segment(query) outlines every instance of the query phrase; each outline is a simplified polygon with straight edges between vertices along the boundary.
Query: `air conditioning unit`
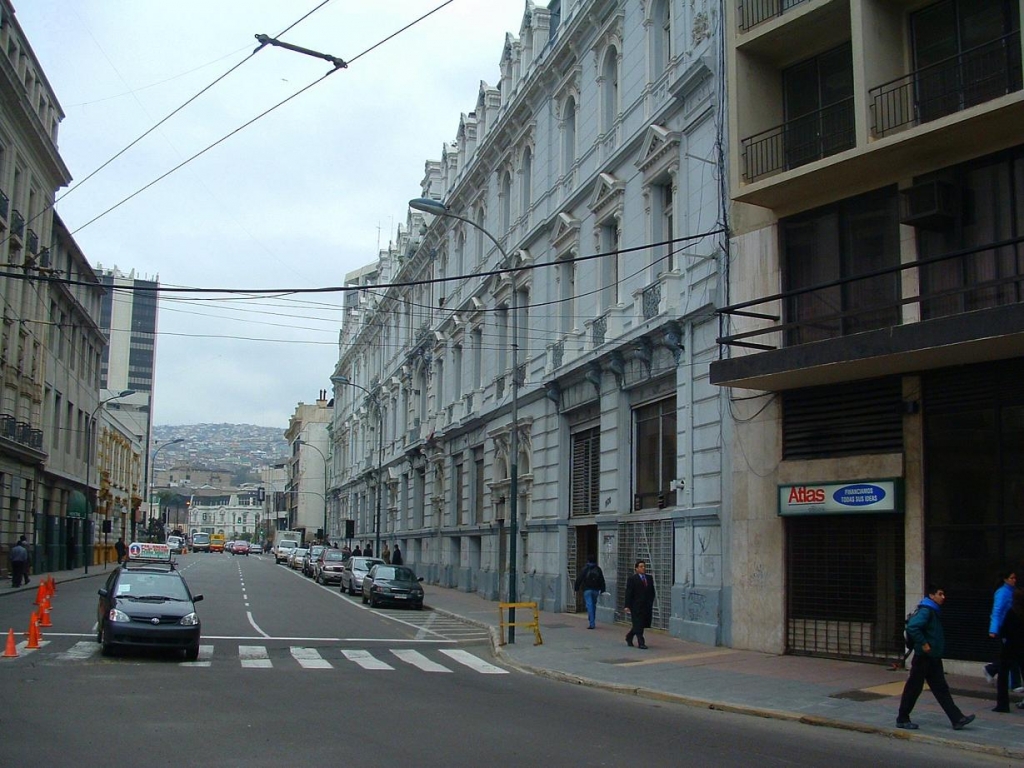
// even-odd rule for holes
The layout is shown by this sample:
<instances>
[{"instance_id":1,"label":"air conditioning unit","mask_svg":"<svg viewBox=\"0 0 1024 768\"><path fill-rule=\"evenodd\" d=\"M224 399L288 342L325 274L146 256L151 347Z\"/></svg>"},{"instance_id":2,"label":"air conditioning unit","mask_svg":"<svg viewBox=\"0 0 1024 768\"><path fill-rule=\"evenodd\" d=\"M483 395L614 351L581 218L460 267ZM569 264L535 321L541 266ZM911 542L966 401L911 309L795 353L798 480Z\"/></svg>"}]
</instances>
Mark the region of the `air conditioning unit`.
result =
<instances>
[{"instance_id":1,"label":"air conditioning unit","mask_svg":"<svg viewBox=\"0 0 1024 768\"><path fill-rule=\"evenodd\" d=\"M941 231L952 227L958 216L956 188L946 182L936 180L918 184L900 191L900 221L904 224L928 230Z\"/></svg>"}]
</instances>

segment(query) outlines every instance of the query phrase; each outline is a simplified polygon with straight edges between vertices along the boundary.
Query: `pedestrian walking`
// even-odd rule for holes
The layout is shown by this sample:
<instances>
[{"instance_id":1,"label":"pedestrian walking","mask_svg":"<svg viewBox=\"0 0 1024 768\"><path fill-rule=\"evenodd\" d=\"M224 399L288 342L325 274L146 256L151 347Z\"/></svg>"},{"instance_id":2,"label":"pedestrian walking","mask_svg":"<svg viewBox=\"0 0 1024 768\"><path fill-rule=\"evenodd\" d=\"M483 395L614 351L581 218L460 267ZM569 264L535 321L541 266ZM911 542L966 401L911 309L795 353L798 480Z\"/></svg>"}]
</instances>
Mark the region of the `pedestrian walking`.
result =
<instances>
[{"instance_id":1,"label":"pedestrian walking","mask_svg":"<svg viewBox=\"0 0 1024 768\"><path fill-rule=\"evenodd\" d=\"M358 543L352 553L353 556L362 556L362 551Z\"/></svg>"},{"instance_id":2,"label":"pedestrian walking","mask_svg":"<svg viewBox=\"0 0 1024 768\"><path fill-rule=\"evenodd\" d=\"M902 729L917 730L919 726L910 720L910 716L926 681L931 691L949 719L954 730L961 730L975 719L975 714L965 716L953 701L944 673L942 659L944 652L944 633L939 613L946 599L944 588L937 585L928 585L927 597L921 600L917 609L907 622L907 634L914 647L914 654L909 675L904 687L897 717L897 727Z\"/></svg>"},{"instance_id":3,"label":"pedestrian walking","mask_svg":"<svg viewBox=\"0 0 1024 768\"><path fill-rule=\"evenodd\" d=\"M118 564L121 564L124 560L126 551L126 547L122 537L119 537L115 544L115 548L117 559Z\"/></svg>"},{"instance_id":4,"label":"pedestrian walking","mask_svg":"<svg viewBox=\"0 0 1024 768\"><path fill-rule=\"evenodd\" d=\"M391 557L391 561L393 565L402 565L404 561L399 545L396 543Z\"/></svg>"},{"instance_id":5,"label":"pedestrian walking","mask_svg":"<svg viewBox=\"0 0 1024 768\"><path fill-rule=\"evenodd\" d=\"M389 548L386 542L381 553L381 559L387 564L391 564L391 551Z\"/></svg>"},{"instance_id":6,"label":"pedestrian walking","mask_svg":"<svg viewBox=\"0 0 1024 768\"><path fill-rule=\"evenodd\" d=\"M373 549L371 544L367 543L363 551L364 556L369 557L373 557Z\"/></svg>"},{"instance_id":7,"label":"pedestrian walking","mask_svg":"<svg viewBox=\"0 0 1024 768\"><path fill-rule=\"evenodd\" d=\"M597 603L601 593L606 592L606 584L603 572L597 563L597 554L590 554L587 559L587 563L577 576L574 588L578 592L582 589L588 616L588 629L595 629L596 623L596 613Z\"/></svg>"},{"instance_id":8,"label":"pedestrian walking","mask_svg":"<svg viewBox=\"0 0 1024 768\"><path fill-rule=\"evenodd\" d=\"M1001 639L1000 628L1006 615L1010 609L1017 583L1017 575L1015 571L1009 569L999 574L1001 583L993 595L993 607L990 615L989 632L989 637L995 639ZM998 659L985 665L984 672L986 679L989 683L996 683L996 675L1001 668L1002 652ZM1012 666L1007 672L1011 679L1008 687L1017 687L1020 683L1020 670ZM1013 685L1014 681L1018 685Z\"/></svg>"},{"instance_id":9,"label":"pedestrian walking","mask_svg":"<svg viewBox=\"0 0 1024 768\"><path fill-rule=\"evenodd\" d=\"M1020 669L1024 662L1024 590L1016 589L1013 592L1011 606L1007 611L999 628L998 634L1001 640L1001 650L997 681L997 703L994 712L1009 712L1009 689L1010 671L1015 668ZM1017 707L1024 710L1024 702L1018 702Z\"/></svg>"},{"instance_id":10,"label":"pedestrian walking","mask_svg":"<svg viewBox=\"0 0 1024 768\"><path fill-rule=\"evenodd\" d=\"M23 579L25 586L29 584L28 568L29 562L28 550L26 546L24 537L21 537L12 547L9 554L10 559L12 582L12 589L21 586Z\"/></svg>"},{"instance_id":11,"label":"pedestrian walking","mask_svg":"<svg viewBox=\"0 0 1024 768\"><path fill-rule=\"evenodd\" d=\"M647 649L644 634L645 629L652 625L653 607L656 593L653 575L646 574L646 563L642 558L635 562L635 572L627 580L625 590L625 612L630 616L632 625L625 638L628 645L632 648L634 636L640 649Z\"/></svg>"}]
</instances>

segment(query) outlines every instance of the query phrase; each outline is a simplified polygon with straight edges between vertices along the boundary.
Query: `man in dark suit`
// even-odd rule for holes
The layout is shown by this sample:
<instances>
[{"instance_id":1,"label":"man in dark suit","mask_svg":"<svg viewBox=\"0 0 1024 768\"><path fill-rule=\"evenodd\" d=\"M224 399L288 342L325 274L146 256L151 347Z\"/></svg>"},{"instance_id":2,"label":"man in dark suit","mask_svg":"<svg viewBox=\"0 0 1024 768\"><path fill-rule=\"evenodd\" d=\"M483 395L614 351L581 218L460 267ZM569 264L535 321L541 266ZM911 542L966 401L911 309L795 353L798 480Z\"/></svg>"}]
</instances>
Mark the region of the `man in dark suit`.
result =
<instances>
[{"instance_id":1,"label":"man in dark suit","mask_svg":"<svg viewBox=\"0 0 1024 768\"><path fill-rule=\"evenodd\" d=\"M646 565L644 560L640 559L635 562L635 573L627 579L625 591L625 611L631 618L632 626L625 639L629 646L633 647L633 638L637 637L639 649L647 649L644 636L645 628L651 627L654 601L656 593L653 576L646 573Z\"/></svg>"}]
</instances>

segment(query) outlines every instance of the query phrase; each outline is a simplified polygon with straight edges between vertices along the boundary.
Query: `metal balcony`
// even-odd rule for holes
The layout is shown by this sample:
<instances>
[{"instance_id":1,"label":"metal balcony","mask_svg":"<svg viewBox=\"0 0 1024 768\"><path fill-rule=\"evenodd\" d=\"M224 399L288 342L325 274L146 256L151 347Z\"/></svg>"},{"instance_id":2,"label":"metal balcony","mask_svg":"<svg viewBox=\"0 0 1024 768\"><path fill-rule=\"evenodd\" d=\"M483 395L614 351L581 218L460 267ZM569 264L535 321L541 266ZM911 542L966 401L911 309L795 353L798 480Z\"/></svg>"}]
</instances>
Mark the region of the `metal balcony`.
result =
<instances>
[{"instance_id":1,"label":"metal balcony","mask_svg":"<svg viewBox=\"0 0 1024 768\"><path fill-rule=\"evenodd\" d=\"M744 180L750 182L772 174L792 169L855 147L854 101L851 97L828 106L742 140Z\"/></svg>"},{"instance_id":2,"label":"metal balcony","mask_svg":"<svg viewBox=\"0 0 1024 768\"><path fill-rule=\"evenodd\" d=\"M738 26L741 31L747 31L756 26L771 19L776 18L792 8L807 0L741 0L738 5Z\"/></svg>"},{"instance_id":3,"label":"metal balcony","mask_svg":"<svg viewBox=\"0 0 1024 768\"><path fill-rule=\"evenodd\" d=\"M1022 89L1020 30L873 88L869 92L873 118L873 136L882 137L903 129L931 121Z\"/></svg>"}]
</instances>

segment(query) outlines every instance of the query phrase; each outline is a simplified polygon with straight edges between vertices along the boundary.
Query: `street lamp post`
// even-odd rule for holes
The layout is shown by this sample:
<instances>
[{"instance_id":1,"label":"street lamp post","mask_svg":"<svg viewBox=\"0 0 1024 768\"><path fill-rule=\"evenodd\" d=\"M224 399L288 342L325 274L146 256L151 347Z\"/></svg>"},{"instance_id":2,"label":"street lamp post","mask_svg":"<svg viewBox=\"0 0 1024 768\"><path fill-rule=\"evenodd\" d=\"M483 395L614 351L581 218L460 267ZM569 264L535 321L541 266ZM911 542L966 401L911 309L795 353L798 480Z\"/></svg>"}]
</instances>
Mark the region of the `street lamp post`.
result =
<instances>
[{"instance_id":1,"label":"street lamp post","mask_svg":"<svg viewBox=\"0 0 1024 768\"><path fill-rule=\"evenodd\" d=\"M384 443L383 439L384 421L383 409L379 397L366 388L352 381L348 377L341 375L331 376L331 383L351 386L363 391L375 406L378 418L377 438L378 444L377 479L376 499L374 525L375 541L375 555L379 557L381 552L380 535L381 511L382 499L384 488L383 467Z\"/></svg>"},{"instance_id":2,"label":"street lamp post","mask_svg":"<svg viewBox=\"0 0 1024 768\"><path fill-rule=\"evenodd\" d=\"M491 241L502 255L504 264L508 267L511 285L510 320L512 328L510 337L512 374L511 391L511 427L509 476L510 482L510 515L509 532L510 538L508 572L509 576L508 599L513 605L517 600L517 571L518 503L518 455L519 451L518 428L518 306L514 266L510 257L501 244L489 231L471 219L454 213L442 203L429 198L417 198L409 201L409 207L415 210L462 221L479 231ZM515 644L515 607L510 607L509 612L508 643Z\"/></svg>"},{"instance_id":3,"label":"street lamp post","mask_svg":"<svg viewBox=\"0 0 1024 768\"><path fill-rule=\"evenodd\" d=\"M323 543L328 544L328 460L326 456L320 449L306 441L300 439L295 441L297 445L311 448L321 455L324 465L324 495L323 493L324 507L323 538Z\"/></svg>"},{"instance_id":4,"label":"street lamp post","mask_svg":"<svg viewBox=\"0 0 1024 768\"><path fill-rule=\"evenodd\" d=\"M117 394L99 401L91 413L87 427L87 447L86 484L86 520L90 520L91 510L90 506L91 486L91 468L95 434L94 422L97 412L106 404L115 400L135 394L134 390L127 389L121 391ZM88 573L89 563L88 555L85 560L85 573ZM104 567L106 567L106 547L104 547ZM83 530L83 545L85 537Z\"/></svg>"},{"instance_id":5,"label":"street lamp post","mask_svg":"<svg viewBox=\"0 0 1024 768\"><path fill-rule=\"evenodd\" d=\"M152 502L149 496L155 484L155 463L158 453L167 446L184 442L184 438L179 438L168 441L166 441L155 448L151 456L148 476L146 479L146 485L144 497L145 498L149 514L151 521L153 517Z\"/></svg>"}]
</instances>

